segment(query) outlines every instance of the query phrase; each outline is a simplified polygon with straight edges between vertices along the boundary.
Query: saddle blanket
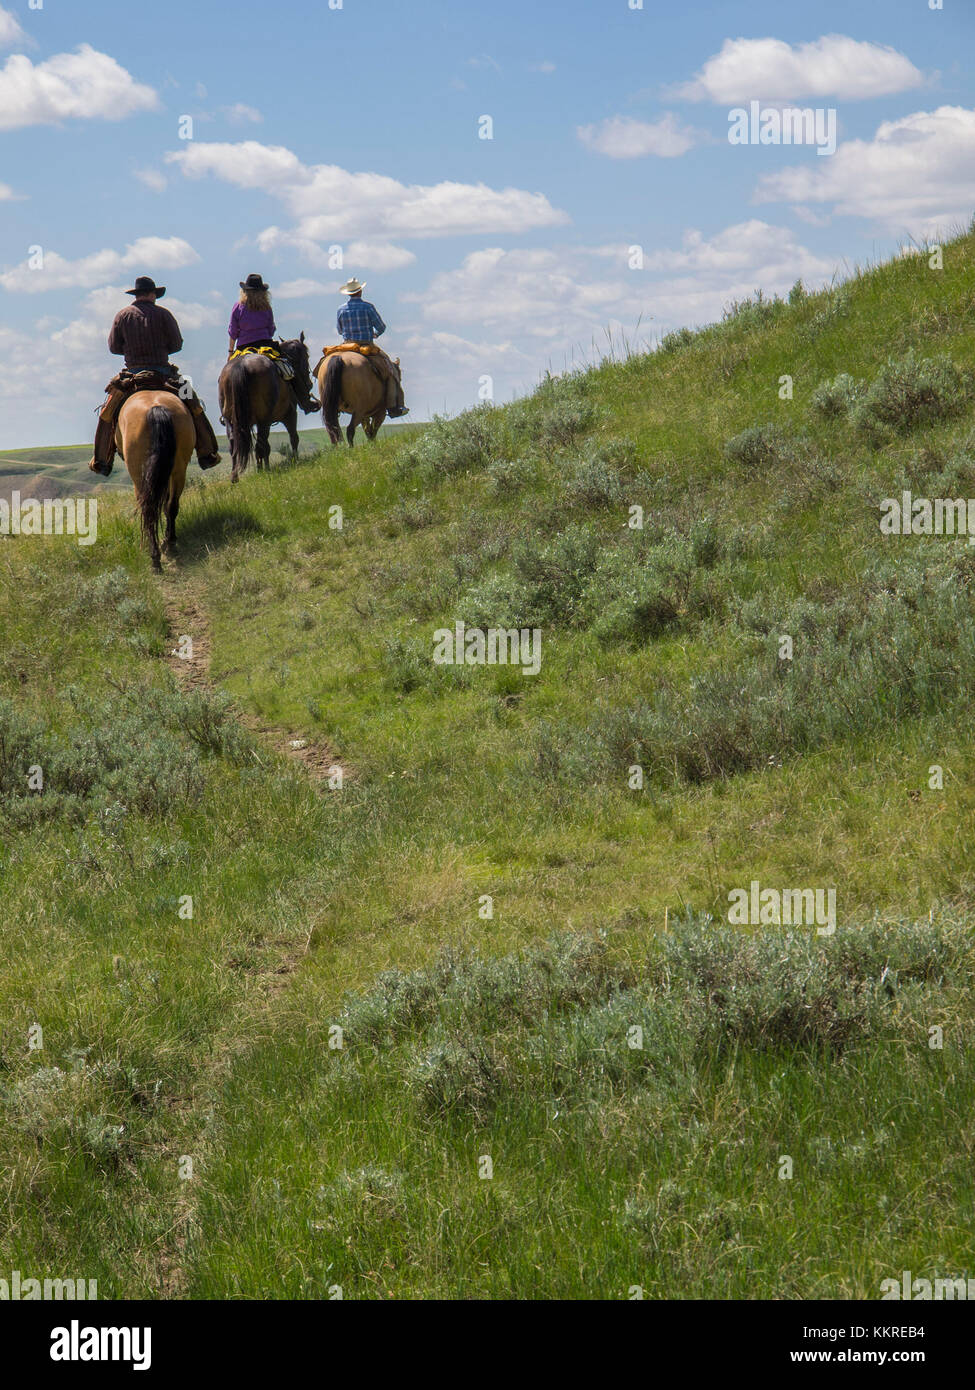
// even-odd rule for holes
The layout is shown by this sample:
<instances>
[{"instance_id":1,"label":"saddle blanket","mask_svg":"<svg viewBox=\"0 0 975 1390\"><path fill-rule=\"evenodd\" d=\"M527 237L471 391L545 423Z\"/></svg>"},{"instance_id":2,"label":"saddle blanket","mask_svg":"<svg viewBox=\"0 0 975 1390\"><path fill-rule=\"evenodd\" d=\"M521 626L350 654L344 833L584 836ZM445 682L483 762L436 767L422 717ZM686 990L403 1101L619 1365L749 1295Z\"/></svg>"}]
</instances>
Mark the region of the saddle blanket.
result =
<instances>
[{"instance_id":1,"label":"saddle blanket","mask_svg":"<svg viewBox=\"0 0 975 1390\"><path fill-rule=\"evenodd\" d=\"M346 351L355 351L367 356L382 354L382 349L371 343L361 343L351 341L338 344L324 346L322 350L324 358L334 353Z\"/></svg>"},{"instance_id":2,"label":"saddle blanket","mask_svg":"<svg viewBox=\"0 0 975 1390\"><path fill-rule=\"evenodd\" d=\"M294 369L291 363L275 348L264 346L259 347L251 346L245 346L234 351L230 356L229 361L243 355L262 355L272 360L284 379L291 380L294 376Z\"/></svg>"}]
</instances>

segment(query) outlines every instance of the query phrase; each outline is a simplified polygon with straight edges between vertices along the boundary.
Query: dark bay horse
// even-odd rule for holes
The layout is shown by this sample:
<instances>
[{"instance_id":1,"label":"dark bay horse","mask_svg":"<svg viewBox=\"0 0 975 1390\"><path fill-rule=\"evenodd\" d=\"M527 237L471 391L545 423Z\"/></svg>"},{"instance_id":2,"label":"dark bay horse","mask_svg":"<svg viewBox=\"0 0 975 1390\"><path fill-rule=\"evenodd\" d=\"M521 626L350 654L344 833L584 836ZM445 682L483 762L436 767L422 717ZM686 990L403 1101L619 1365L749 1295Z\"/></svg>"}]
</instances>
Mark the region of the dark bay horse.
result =
<instances>
[{"instance_id":1,"label":"dark bay horse","mask_svg":"<svg viewBox=\"0 0 975 1390\"><path fill-rule=\"evenodd\" d=\"M131 395L122 406L116 423L116 443L135 487L144 538L149 549L154 570L161 570L158 530L163 508L166 516L165 547L170 552L177 546L175 525L189 461L195 446L197 432L188 406L173 392L145 390Z\"/></svg>"},{"instance_id":2,"label":"dark bay horse","mask_svg":"<svg viewBox=\"0 0 975 1390\"><path fill-rule=\"evenodd\" d=\"M340 443L342 432L339 420L339 411L351 414L352 418L346 430L348 446L353 448L356 429L361 423L368 439L374 438L387 414L387 386L371 365L367 356L353 350L329 353L319 364L317 376L324 423L333 444ZM396 402L402 406L402 389L399 380L399 358L391 360L395 368Z\"/></svg>"},{"instance_id":3,"label":"dark bay horse","mask_svg":"<svg viewBox=\"0 0 975 1390\"><path fill-rule=\"evenodd\" d=\"M278 350L290 363L294 370L294 382L285 380L271 359L259 353L246 353L227 362L220 375L219 394L222 422L226 427L232 463L232 481L237 482L255 448L258 470L270 467L270 447L269 434L271 423L282 423L286 426L293 454L298 452L297 409L299 402L306 413L318 408L312 396L312 384L304 332L300 339L277 343ZM251 431L256 428L256 449Z\"/></svg>"}]
</instances>

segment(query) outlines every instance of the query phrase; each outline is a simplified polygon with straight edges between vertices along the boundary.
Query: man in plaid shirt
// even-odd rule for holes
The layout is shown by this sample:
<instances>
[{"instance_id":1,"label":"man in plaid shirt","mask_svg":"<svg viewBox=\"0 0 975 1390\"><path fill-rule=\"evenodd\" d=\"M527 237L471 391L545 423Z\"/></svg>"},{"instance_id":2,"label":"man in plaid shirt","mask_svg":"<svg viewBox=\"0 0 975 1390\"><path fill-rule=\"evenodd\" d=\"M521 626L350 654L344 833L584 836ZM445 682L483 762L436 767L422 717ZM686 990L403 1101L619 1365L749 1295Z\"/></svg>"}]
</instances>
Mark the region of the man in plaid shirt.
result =
<instances>
[{"instance_id":1,"label":"man in plaid shirt","mask_svg":"<svg viewBox=\"0 0 975 1390\"><path fill-rule=\"evenodd\" d=\"M373 304L362 299L361 289L351 295L346 305L339 310L337 316L337 328L346 342L372 343L374 339L385 332L386 326ZM347 293L347 287L340 292Z\"/></svg>"},{"instance_id":2,"label":"man in plaid shirt","mask_svg":"<svg viewBox=\"0 0 975 1390\"><path fill-rule=\"evenodd\" d=\"M337 328L344 342L374 345L374 339L385 332L386 326L374 305L361 297L366 284L353 277L340 288L340 293L350 295L347 303L337 313ZM378 362L385 368L387 392L387 414L393 418L408 414L408 409L404 404L398 362L394 363L378 346L371 359Z\"/></svg>"}]
</instances>

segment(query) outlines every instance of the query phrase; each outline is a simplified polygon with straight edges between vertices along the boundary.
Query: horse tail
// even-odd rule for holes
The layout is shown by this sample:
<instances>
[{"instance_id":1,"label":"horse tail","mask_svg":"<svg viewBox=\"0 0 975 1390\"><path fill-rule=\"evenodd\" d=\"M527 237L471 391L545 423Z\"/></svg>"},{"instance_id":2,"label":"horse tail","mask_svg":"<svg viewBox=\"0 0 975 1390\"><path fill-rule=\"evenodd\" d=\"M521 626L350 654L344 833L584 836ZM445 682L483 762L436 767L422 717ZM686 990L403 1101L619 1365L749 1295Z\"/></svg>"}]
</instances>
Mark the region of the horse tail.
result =
<instances>
[{"instance_id":1,"label":"horse tail","mask_svg":"<svg viewBox=\"0 0 975 1390\"><path fill-rule=\"evenodd\" d=\"M243 358L238 358L231 363L226 386L226 397L225 408L232 438L232 446L236 461L242 471L251 459L253 443L252 430L255 423L250 392L250 374Z\"/></svg>"},{"instance_id":2,"label":"horse tail","mask_svg":"<svg viewBox=\"0 0 975 1390\"><path fill-rule=\"evenodd\" d=\"M341 388L344 362L339 354L334 354L330 359L326 369L324 387L322 394L322 415L325 426L330 430L337 430L339 426L339 408L341 401Z\"/></svg>"},{"instance_id":3,"label":"horse tail","mask_svg":"<svg viewBox=\"0 0 975 1390\"><path fill-rule=\"evenodd\" d=\"M149 449L142 476L139 504L143 535L151 547L156 543L161 512L171 481L176 457L177 443L173 416L169 410L157 405L150 408L145 417L149 435Z\"/></svg>"}]
</instances>

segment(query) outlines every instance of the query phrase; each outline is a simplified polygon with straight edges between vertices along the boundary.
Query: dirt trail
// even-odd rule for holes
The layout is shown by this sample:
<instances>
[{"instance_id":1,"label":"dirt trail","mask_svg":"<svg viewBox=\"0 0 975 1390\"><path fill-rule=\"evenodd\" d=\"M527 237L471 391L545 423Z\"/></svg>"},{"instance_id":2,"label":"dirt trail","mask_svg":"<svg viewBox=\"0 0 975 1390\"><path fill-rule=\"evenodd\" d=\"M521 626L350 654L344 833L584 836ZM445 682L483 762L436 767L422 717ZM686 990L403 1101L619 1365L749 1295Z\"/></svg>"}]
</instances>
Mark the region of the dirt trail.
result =
<instances>
[{"instance_id":1,"label":"dirt trail","mask_svg":"<svg viewBox=\"0 0 975 1390\"><path fill-rule=\"evenodd\" d=\"M183 687L211 691L215 689L210 679L211 642L209 618L197 595L184 580L168 588L165 599L172 646L166 652L167 663ZM276 750L302 766L313 781L325 781L339 768L345 781L349 770L334 755L325 741L312 739L281 727L267 724L257 717L238 710L239 722Z\"/></svg>"},{"instance_id":2,"label":"dirt trail","mask_svg":"<svg viewBox=\"0 0 975 1390\"><path fill-rule=\"evenodd\" d=\"M171 570L166 577L164 600L169 626L165 661L182 688L210 692L217 690L210 677L212 645L209 617L193 585ZM163 1299L182 1298L186 1289L185 1261L187 1240L196 1228L197 1182L180 1183L167 1244L159 1253L156 1267ZM333 756L327 744L263 723L260 719L237 710L241 724L279 752L300 764L313 782L324 782L340 767L345 780L349 770ZM275 940L269 956L254 974L260 976L260 996L249 1005L262 1013L280 995L310 949L313 928L306 933L301 929L296 935ZM227 1075L237 1052L246 1044L240 1037L220 1036L214 1036L209 1063L181 1104L191 1109L204 1092L213 1097L219 1093L220 1078ZM208 1144L200 1137L195 1152L205 1168Z\"/></svg>"}]
</instances>

